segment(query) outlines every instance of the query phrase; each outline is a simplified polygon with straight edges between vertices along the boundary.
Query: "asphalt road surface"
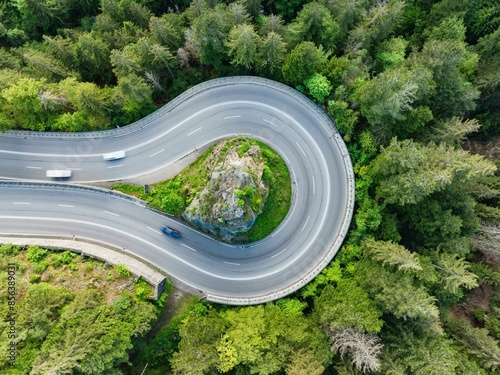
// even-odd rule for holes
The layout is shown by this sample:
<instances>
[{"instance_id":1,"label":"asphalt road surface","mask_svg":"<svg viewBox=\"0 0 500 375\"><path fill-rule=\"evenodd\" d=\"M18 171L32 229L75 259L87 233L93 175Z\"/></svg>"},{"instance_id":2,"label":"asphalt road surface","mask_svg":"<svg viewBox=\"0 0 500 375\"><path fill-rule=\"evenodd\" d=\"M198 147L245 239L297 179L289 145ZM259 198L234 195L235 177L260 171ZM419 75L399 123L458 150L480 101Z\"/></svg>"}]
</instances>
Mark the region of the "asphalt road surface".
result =
<instances>
[{"instance_id":1,"label":"asphalt road surface","mask_svg":"<svg viewBox=\"0 0 500 375\"><path fill-rule=\"evenodd\" d=\"M206 295L209 301L238 305L260 303L282 297L298 289L314 278L332 259L340 247L350 224L354 203L354 177L348 152L338 132L325 114L313 103L296 91L278 83L254 77L234 77L213 80L194 87L155 113L127 127L96 133L56 133L10 132L0 136L0 178L26 182L0 183L0 234L58 235L83 237L114 245L132 253ZM242 135L263 141L280 153L289 167L293 189L292 208L283 223L266 239L247 245L229 245L221 243L185 225L179 221L148 209L140 202L98 189L71 186L66 183L90 183L131 178L154 173L167 167L189 154L219 140ZM47 185L45 174L48 169L71 169L72 177ZM183 236L180 240L165 236L160 229L164 224L180 230ZM104 161L102 154L118 150L126 150L126 158L114 161Z\"/></svg>"}]
</instances>

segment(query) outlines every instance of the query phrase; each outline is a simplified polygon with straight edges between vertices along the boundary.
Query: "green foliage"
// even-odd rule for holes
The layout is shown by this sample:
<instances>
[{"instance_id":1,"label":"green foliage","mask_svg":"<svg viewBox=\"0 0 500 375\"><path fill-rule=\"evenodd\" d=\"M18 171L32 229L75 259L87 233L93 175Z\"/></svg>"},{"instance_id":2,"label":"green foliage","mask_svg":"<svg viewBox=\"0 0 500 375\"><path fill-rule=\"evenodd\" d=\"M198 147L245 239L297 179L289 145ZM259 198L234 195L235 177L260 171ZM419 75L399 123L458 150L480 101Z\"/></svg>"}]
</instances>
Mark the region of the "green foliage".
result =
<instances>
[{"instance_id":1,"label":"green foliage","mask_svg":"<svg viewBox=\"0 0 500 375\"><path fill-rule=\"evenodd\" d=\"M225 321L215 311L211 310L205 315L201 316L191 316L187 318L180 327L179 332L181 339L178 352L175 352L171 363L176 372L180 374L184 374L203 375L208 369L216 367L218 360L218 353L216 347L216 343L220 338L225 327Z\"/></svg>"},{"instance_id":2,"label":"green foliage","mask_svg":"<svg viewBox=\"0 0 500 375\"><path fill-rule=\"evenodd\" d=\"M21 250L22 249L18 246L11 244L2 244L4 245L0 245L0 252L2 255L13 256L17 255Z\"/></svg>"},{"instance_id":3,"label":"green foliage","mask_svg":"<svg viewBox=\"0 0 500 375\"><path fill-rule=\"evenodd\" d=\"M358 284L367 291L382 311L392 314L395 318L418 322L426 327L427 331L436 334L442 333L439 311L436 305L437 300L434 296L430 295L428 290L419 281L415 276L408 272L395 272L389 269L384 268L381 264L366 259L354 265L353 276ZM424 271L418 271L420 274Z\"/></svg>"},{"instance_id":4,"label":"green foliage","mask_svg":"<svg viewBox=\"0 0 500 375\"><path fill-rule=\"evenodd\" d=\"M27 250L26 259L33 263L36 263L42 261L46 257L48 253L47 249L40 248L40 247L36 245L31 245L33 246L29 246Z\"/></svg>"},{"instance_id":5,"label":"green foliage","mask_svg":"<svg viewBox=\"0 0 500 375\"><path fill-rule=\"evenodd\" d=\"M402 246L389 241L377 241L371 238L363 241L362 246L365 251L365 254L374 260L380 262L385 265L395 266L400 271L421 271L422 269L417 254L411 252Z\"/></svg>"},{"instance_id":6,"label":"green foliage","mask_svg":"<svg viewBox=\"0 0 500 375\"><path fill-rule=\"evenodd\" d=\"M441 254L438 260L436 267L444 273L443 278L444 290L448 291L453 294L457 294L460 288L472 289L478 286L477 280L478 276L468 270L470 264L463 259L459 258L458 259L456 254Z\"/></svg>"},{"instance_id":7,"label":"green foliage","mask_svg":"<svg viewBox=\"0 0 500 375\"><path fill-rule=\"evenodd\" d=\"M39 274L30 274L29 278L29 282L32 284L34 284L38 283L41 279L41 275Z\"/></svg>"},{"instance_id":8,"label":"green foliage","mask_svg":"<svg viewBox=\"0 0 500 375\"><path fill-rule=\"evenodd\" d=\"M124 264L116 264L113 268L118 275L124 278L129 277L131 273L130 272L126 267Z\"/></svg>"},{"instance_id":9,"label":"green foliage","mask_svg":"<svg viewBox=\"0 0 500 375\"><path fill-rule=\"evenodd\" d=\"M300 349L314 353L316 367L322 367L330 357L327 341L323 333L301 314L291 314L272 304L250 307L218 313L210 309L201 316L189 316L183 323L180 330L181 340L178 353L175 353L172 363L175 372L181 374L202 374L211 369L227 372L239 365L247 366L252 373L270 374L283 369L287 366L291 366L296 350Z\"/></svg>"},{"instance_id":10,"label":"green foliage","mask_svg":"<svg viewBox=\"0 0 500 375\"><path fill-rule=\"evenodd\" d=\"M447 322L447 327L455 339L466 348L468 353L478 359L484 368L494 371L500 367L500 350L498 341L491 337L486 329L482 328L474 328L466 321L458 319L449 319Z\"/></svg>"},{"instance_id":11,"label":"green foliage","mask_svg":"<svg viewBox=\"0 0 500 375\"><path fill-rule=\"evenodd\" d=\"M258 63L259 60L258 51L260 44L260 39L258 35L254 30L252 25L246 24L239 24L241 25L234 26L229 33L229 37L227 42L228 54L231 59L231 64L243 66L247 70Z\"/></svg>"},{"instance_id":12,"label":"green foliage","mask_svg":"<svg viewBox=\"0 0 500 375\"><path fill-rule=\"evenodd\" d=\"M70 251L64 251L52 257L52 265L57 268L61 266L62 265L68 265L72 263L74 259L77 255L74 253Z\"/></svg>"},{"instance_id":13,"label":"green foliage","mask_svg":"<svg viewBox=\"0 0 500 375\"><path fill-rule=\"evenodd\" d=\"M421 105L423 99L431 94L435 90L435 85L432 79L432 72L425 68L414 65L410 68L406 68L403 64L383 72L370 81L365 82L357 86L352 98L360 105L360 111L366 118L379 138L385 141L394 135L405 137L416 132L432 119L432 114L426 106Z\"/></svg>"},{"instance_id":14,"label":"green foliage","mask_svg":"<svg viewBox=\"0 0 500 375\"><path fill-rule=\"evenodd\" d=\"M282 36L275 32L271 31L263 38L262 43L260 49L260 53L261 63L262 69L272 75L276 72L280 70L286 51L286 44L283 40Z\"/></svg>"},{"instance_id":15,"label":"green foliage","mask_svg":"<svg viewBox=\"0 0 500 375\"><path fill-rule=\"evenodd\" d=\"M293 49L286 57L282 68L282 72L285 82L295 86L301 84L315 73L320 72L326 62L326 56L321 45L318 49L313 42L302 42Z\"/></svg>"},{"instance_id":16,"label":"green foliage","mask_svg":"<svg viewBox=\"0 0 500 375\"><path fill-rule=\"evenodd\" d=\"M140 279L134 286L134 290L136 294L138 300L142 301L146 301L150 295L151 293L151 286L144 280Z\"/></svg>"},{"instance_id":17,"label":"green foliage","mask_svg":"<svg viewBox=\"0 0 500 375\"><path fill-rule=\"evenodd\" d=\"M329 96L332 86L327 78L318 73L316 73L305 80L304 83L310 94L313 97L319 102L324 102L325 98Z\"/></svg>"},{"instance_id":18,"label":"green foliage","mask_svg":"<svg viewBox=\"0 0 500 375\"><path fill-rule=\"evenodd\" d=\"M354 130L357 119L357 115L354 111L350 109L348 103L343 101L337 101L333 100L328 102L328 113L333 117L335 126L339 131L342 135L345 141L350 141Z\"/></svg>"},{"instance_id":19,"label":"green foliage","mask_svg":"<svg viewBox=\"0 0 500 375\"><path fill-rule=\"evenodd\" d=\"M436 126L429 138L436 142L443 142L452 146L459 147L468 135L477 131L481 125L476 119L463 119L456 117L452 117L450 120L437 122Z\"/></svg>"},{"instance_id":20,"label":"green foliage","mask_svg":"<svg viewBox=\"0 0 500 375\"><path fill-rule=\"evenodd\" d=\"M181 193L177 184L173 182L169 184L164 188L159 191L158 194L161 194L160 203L160 208L166 212L171 214L178 215L183 212L186 206L185 197Z\"/></svg>"},{"instance_id":21,"label":"green foliage","mask_svg":"<svg viewBox=\"0 0 500 375\"><path fill-rule=\"evenodd\" d=\"M361 332L376 333L380 331L384 322L381 320L382 312L377 306L375 302L369 297L368 293L357 285L353 280L345 279L341 279L337 284L337 286L327 285L315 300L314 307L314 313L317 317L319 323L323 326L327 326L331 329L338 329L348 327L352 327Z\"/></svg>"},{"instance_id":22,"label":"green foliage","mask_svg":"<svg viewBox=\"0 0 500 375\"><path fill-rule=\"evenodd\" d=\"M197 18L193 21L192 25L194 32L193 42L199 50L197 55L201 63L212 66L217 69L221 69L223 63L227 58L227 54L225 46L230 25L227 18L224 13L216 8L205 11Z\"/></svg>"},{"instance_id":23,"label":"green foliage","mask_svg":"<svg viewBox=\"0 0 500 375\"><path fill-rule=\"evenodd\" d=\"M154 317L154 307L146 308L147 305L127 304L122 303L119 309L116 304L110 308L101 302L101 297L94 289L80 292L64 310L58 323L50 333L42 346L39 354L34 362L31 374L45 374L56 369L60 372L72 373L76 370L88 374L104 373L112 370L115 365L128 359L127 350L132 349L131 336L144 334L149 328L149 324Z\"/></svg>"},{"instance_id":24,"label":"green foliage","mask_svg":"<svg viewBox=\"0 0 500 375\"><path fill-rule=\"evenodd\" d=\"M292 46L295 46L304 41L309 41L314 43L318 46L322 46L327 51L333 50L339 40L340 30L339 26L334 20L329 11L325 6L317 2L306 3L292 23L289 25L288 30Z\"/></svg>"},{"instance_id":25,"label":"green foliage","mask_svg":"<svg viewBox=\"0 0 500 375\"><path fill-rule=\"evenodd\" d=\"M449 39L441 40L431 39L425 43L420 53L415 54L413 63L421 64L432 72L432 79L435 83L435 93L429 97L429 106L435 117L446 120L454 116L462 116L475 108L475 100L479 97L479 93L468 80L472 75L477 67L478 59L477 55L468 51L464 42Z\"/></svg>"},{"instance_id":26,"label":"green foliage","mask_svg":"<svg viewBox=\"0 0 500 375\"><path fill-rule=\"evenodd\" d=\"M391 374L400 374L409 372L420 375L428 374L439 375L452 375L457 373L457 367L461 365L468 366L465 359L459 360L458 352L452 340L442 336L423 334L416 334L410 330L404 329L404 325L398 325L391 333L389 337L391 349L385 352L382 369L384 373Z\"/></svg>"},{"instance_id":27,"label":"green foliage","mask_svg":"<svg viewBox=\"0 0 500 375\"><path fill-rule=\"evenodd\" d=\"M49 266L50 265L47 261L43 260L41 261L35 262L31 265L31 269L35 272L39 274L43 273Z\"/></svg>"},{"instance_id":28,"label":"green foliage","mask_svg":"<svg viewBox=\"0 0 500 375\"><path fill-rule=\"evenodd\" d=\"M478 134L489 142L499 131L498 89L500 22L498 6L489 0L390 1L340 0L325 2L240 0L226 5L215 1L89 0L17 0L0 4L0 130L90 131L125 125L139 119L196 83L216 77L252 72L297 86L320 103L328 102L328 111L347 144L356 175L356 206L352 228L335 262L292 298L250 310L198 306L188 318L175 317L147 355L138 354L143 367L138 372L118 365L133 342L137 354L145 343L136 339L147 331L152 307L141 301L149 294L144 283L136 285L136 295L123 296L107 308L90 295L78 301L80 310L71 302L75 295L39 282L54 271L47 266L76 268L73 253L43 254L43 250L27 250L31 265L26 268L11 256L24 256L15 245L0 246L3 262L17 263L20 280L18 359L13 369L0 362L1 374L49 373L52 365L66 373L140 373L147 362L150 374L172 373L170 359L180 344L179 358L186 360L177 370L188 375L228 370L235 374L281 372L289 374L358 373L351 351L332 359L324 333L311 334L319 325L379 332L384 345L380 374L485 374L497 370L498 354L491 336L498 338L497 300L493 291L489 306L476 316L489 332L452 322L446 325L447 335L442 335L440 313L452 309L478 283L493 290L500 282L498 267L493 264L498 250L498 185L492 164L462 150L462 142ZM290 180L286 165L265 150L264 180L272 186L268 201L247 239L254 240L269 234L288 212ZM120 187L160 208L178 215L201 192L207 180L205 169L153 186L147 195L141 187ZM211 314L218 319L208 319L198 332L178 330ZM239 198L260 208L259 193L244 190ZM24 277L38 284L26 288ZM311 336L303 340L303 326ZM474 257L468 256L472 249L480 250ZM488 145L488 153L493 156L495 148ZM8 340L2 335L2 352Z\"/></svg>"},{"instance_id":29,"label":"green foliage","mask_svg":"<svg viewBox=\"0 0 500 375\"><path fill-rule=\"evenodd\" d=\"M392 38L383 42L379 45L377 54L376 55L375 62L378 67L382 71L392 68L404 61L405 57L405 51L409 43L404 39L399 37L397 38Z\"/></svg>"},{"instance_id":30,"label":"green foliage","mask_svg":"<svg viewBox=\"0 0 500 375\"><path fill-rule=\"evenodd\" d=\"M401 22L406 3L404 1L394 1L376 4L365 13L361 10L360 14L354 9L353 16L357 18L362 14L364 19L357 24L355 29L350 32L348 39L348 50L356 50L360 48L369 49L374 44L380 42L389 36ZM352 4L349 8L353 9L357 4Z\"/></svg>"},{"instance_id":31,"label":"green foliage","mask_svg":"<svg viewBox=\"0 0 500 375\"><path fill-rule=\"evenodd\" d=\"M480 177L490 175L496 170L495 166L489 161L478 155L472 155L462 150L457 150L443 144L437 145L431 143L426 146L421 145L410 140L400 141L393 139L388 147L382 149L381 153L372 164L373 173L385 179L379 183L378 196L383 197L387 202L402 205L419 203L422 199L455 183L466 184L471 184Z\"/></svg>"}]
</instances>

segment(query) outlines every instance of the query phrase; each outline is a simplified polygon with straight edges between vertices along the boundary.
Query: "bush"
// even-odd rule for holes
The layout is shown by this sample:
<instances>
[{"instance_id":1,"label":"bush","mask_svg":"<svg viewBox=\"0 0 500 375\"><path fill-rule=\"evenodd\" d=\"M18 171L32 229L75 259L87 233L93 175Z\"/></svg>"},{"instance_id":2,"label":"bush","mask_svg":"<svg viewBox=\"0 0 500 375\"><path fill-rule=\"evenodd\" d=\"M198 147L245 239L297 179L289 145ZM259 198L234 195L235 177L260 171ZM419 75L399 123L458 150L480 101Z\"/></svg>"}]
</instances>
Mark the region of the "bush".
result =
<instances>
[{"instance_id":1,"label":"bush","mask_svg":"<svg viewBox=\"0 0 500 375\"><path fill-rule=\"evenodd\" d=\"M115 272L120 276L124 278L129 277L131 273L130 272L126 267L126 266L122 264L118 264L114 266L114 268Z\"/></svg>"},{"instance_id":2,"label":"bush","mask_svg":"<svg viewBox=\"0 0 500 375\"><path fill-rule=\"evenodd\" d=\"M34 246L29 246L27 252L26 259L33 263L39 262L44 259L47 255L49 250L41 248L37 245L32 245Z\"/></svg>"},{"instance_id":3,"label":"bush","mask_svg":"<svg viewBox=\"0 0 500 375\"><path fill-rule=\"evenodd\" d=\"M31 269L36 272L41 274L42 273L49 267L49 263L46 261L45 260L38 262L34 263L31 265Z\"/></svg>"},{"instance_id":4,"label":"bush","mask_svg":"<svg viewBox=\"0 0 500 375\"><path fill-rule=\"evenodd\" d=\"M29 277L29 282L32 283L38 283L41 279L41 275L39 274L31 274Z\"/></svg>"},{"instance_id":5,"label":"bush","mask_svg":"<svg viewBox=\"0 0 500 375\"><path fill-rule=\"evenodd\" d=\"M150 287L148 283L144 280L140 280L135 284L134 288L137 298L142 301L146 301L149 296L151 293Z\"/></svg>"},{"instance_id":6,"label":"bush","mask_svg":"<svg viewBox=\"0 0 500 375\"><path fill-rule=\"evenodd\" d=\"M70 251L65 251L61 253L56 255L55 255L52 264L57 268L64 264L71 264L77 255L73 253Z\"/></svg>"},{"instance_id":7,"label":"bush","mask_svg":"<svg viewBox=\"0 0 500 375\"><path fill-rule=\"evenodd\" d=\"M12 244L5 244L0 246L0 254L14 256L18 254L20 250L20 247Z\"/></svg>"}]
</instances>

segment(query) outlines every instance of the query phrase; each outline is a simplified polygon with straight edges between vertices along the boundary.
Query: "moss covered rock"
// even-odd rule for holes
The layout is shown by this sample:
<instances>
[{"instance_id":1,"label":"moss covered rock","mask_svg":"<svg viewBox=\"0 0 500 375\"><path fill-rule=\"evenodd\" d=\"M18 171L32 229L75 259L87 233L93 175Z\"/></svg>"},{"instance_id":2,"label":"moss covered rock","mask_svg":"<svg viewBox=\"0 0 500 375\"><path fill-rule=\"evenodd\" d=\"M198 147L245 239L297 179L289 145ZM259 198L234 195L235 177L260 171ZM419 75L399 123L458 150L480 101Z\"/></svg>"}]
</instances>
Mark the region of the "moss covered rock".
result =
<instances>
[{"instance_id":1,"label":"moss covered rock","mask_svg":"<svg viewBox=\"0 0 500 375\"><path fill-rule=\"evenodd\" d=\"M258 146L244 143L234 146L227 142L223 142L214 148L206 163L208 169L211 174L210 181L207 187L200 193L199 197L194 199L184 212L182 216L188 221L202 229L226 241L232 242L239 233L248 231L253 225L257 217L263 210L265 202L269 194L269 188L262 178L265 165L261 150Z\"/></svg>"}]
</instances>

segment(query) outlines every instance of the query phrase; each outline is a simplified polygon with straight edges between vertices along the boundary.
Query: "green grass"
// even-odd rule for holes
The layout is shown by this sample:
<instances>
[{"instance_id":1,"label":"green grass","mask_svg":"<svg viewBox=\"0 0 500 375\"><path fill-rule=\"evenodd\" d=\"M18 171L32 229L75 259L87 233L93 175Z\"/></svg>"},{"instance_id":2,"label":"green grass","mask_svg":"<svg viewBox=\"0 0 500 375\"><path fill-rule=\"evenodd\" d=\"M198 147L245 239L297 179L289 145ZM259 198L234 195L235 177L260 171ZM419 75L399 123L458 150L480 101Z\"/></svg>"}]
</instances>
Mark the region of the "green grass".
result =
<instances>
[{"instance_id":1,"label":"green grass","mask_svg":"<svg viewBox=\"0 0 500 375\"><path fill-rule=\"evenodd\" d=\"M264 143L245 137L239 137L229 140L217 155L217 162L222 161L226 156L227 151L235 146L239 146L238 154L243 155L254 144L261 148L265 166L263 175L263 179L269 186L269 194L263 212L258 216L254 225L248 232L240 234L235 241L240 243L253 242L265 237L278 227L289 211L291 199L291 182L289 172L285 163L278 153ZM212 146L206 151L193 163L176 176L171 179L158 183L150 187L149 193L145 194L142 186L138 186L122 184L118 184L112 187L126 194L135 196L148 202L151 207L176 216L180 216L190 204L193 199L197 197L207 185L211 177L208 172L206 165L206 160L216 146ZM253 195L251 191L244 191L241 195L251 199L252 207L258 206L260 202L253 202L252 199L258 199L257 195Z\"/></svg>"},{"instance_id":2,"label":"green grass","mask_svg":"<svg viewBox=\"0 0 500 375\"><path fill-rule=\"evenodd\" d=\"M259 240L267 236L275 229L276 229L286 216L289 210L291 202L291 181L288 169L282 158L271 148L261 142L255 141L261 149L265 160L265 165L270 169L265 169L263 178L269 185L269 194L263 212L258 216L254 225L246 234L246 240L250 242Z\"/></svg>"}]
</instances>

